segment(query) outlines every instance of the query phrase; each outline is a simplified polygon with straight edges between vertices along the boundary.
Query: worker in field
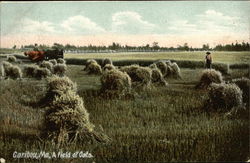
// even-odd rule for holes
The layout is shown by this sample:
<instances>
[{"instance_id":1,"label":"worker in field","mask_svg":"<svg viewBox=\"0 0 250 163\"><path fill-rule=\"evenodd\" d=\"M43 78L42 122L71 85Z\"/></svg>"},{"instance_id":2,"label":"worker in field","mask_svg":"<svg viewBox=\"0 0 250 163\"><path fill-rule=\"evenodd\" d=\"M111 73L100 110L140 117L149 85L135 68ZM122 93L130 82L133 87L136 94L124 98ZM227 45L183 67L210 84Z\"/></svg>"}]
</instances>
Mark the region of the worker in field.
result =
<instances>
[{"instance_id":1,"label":"worker in field","mask_svg":"<svg viewBox=\"0 0 250 163\"><path fill-rule=\"evenodd\" d=\"M211 69L212 68L211 64L212 66L212 56L210 52L206 52L205 63L207 64L205 65L207 69Z\"/></svg>"},{"instance_id":2,"label":"worker in field","mask_svg":"<svg viewBox=\"0 0 250 163\"><path fill-rule=\"evenodd\" d=\"M39 51L38 46L36 43L33 49L35 51Z\"/></svg>"}]
</instances>

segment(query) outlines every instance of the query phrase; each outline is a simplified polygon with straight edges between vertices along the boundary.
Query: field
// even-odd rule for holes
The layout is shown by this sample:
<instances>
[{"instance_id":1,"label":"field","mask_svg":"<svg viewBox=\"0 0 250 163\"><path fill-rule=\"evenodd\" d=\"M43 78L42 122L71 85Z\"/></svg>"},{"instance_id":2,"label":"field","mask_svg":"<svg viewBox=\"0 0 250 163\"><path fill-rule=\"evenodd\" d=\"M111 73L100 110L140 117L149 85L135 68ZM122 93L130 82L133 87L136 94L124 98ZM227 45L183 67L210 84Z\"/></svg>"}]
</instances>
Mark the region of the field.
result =
<instances>
[{"instance_id":1,"label":"field","mask_svg":"<svg viewBox=\"0 0 250 163\"><path fill-rule=\"evenodd\" d=\"M200 52L140 52L120 53L112 53L108 54L104 53L92 53L80 54L82 53L77 54L73 53L69 53L64 56L67 58L81 58L85 59L92 58L110 58L113 60L151 60L166 59L181 60L200 61L204 61L205 53L206 52L202 52L198 51ZM250 59L250 52L212 52L214 62L225 63L230 63L228 64L235 63L248 63Z\"/></svg>"},{"instance_id":2,"label":"field","mask_svg":"<svg viewBox=\"0 0 250 163\"><path fill-rule=\"evenodd\" d=\"M74 58L83 59L96 58L94 59L103 58L109 58L115 61L124 60L153 60L164 59L179 60L200 61L204 61L205 53L205 52L198 51L196 52L132 52L124 53L126 52L116 53L67 53L65 54L65 58ZM216 52L212 52L212 54L214 62L223 63L233 64L236 63L249 63L250 59L250 52L232 52L220 51L222 52L214 51ZM15 50L6 50L0 49L0 56L4 56L7 54L13 54L11 53L17 54L21 56L24 56L22 51L18 50L14 51Z\"/></svg>"},{"instance_id":3,"label":"field","mask_svg":"<svg viewBox=\"0 0 250 163\"><path fill-rule=\"evenodd\" d=\"M99 96L99 90L101 86L100 75L88 75L84 70L82 65L68 65L68 70L66 74L71 80L77 83L78 94L84 99L84 104L90 115L90 120L95 126L95 130L108 136L111 140L105 143L95 142L82 142L75 144L67 144L59 149L48 141L42 140L39 135L41 131L45 109L32 104L44 97L46 90L46 79L38 80L29 78L25 78L21 80L0 80L0 99L1 103L0 118L1 122L0 131L0 156L11 162L26 162L30 161L37 162L77 162L81 161L88 162L177 162L198 161L207 162L230 161L246 161L250 157L249 148L249 119L239 118L228 118L225 113L217 112L207 112L203 109L205 101L209 98L207 90L198 90L193 87L198 83L200 72L204 69L200 68L193 69L181 67L182 80L167 79L168 86L154 87L148 90L140 91L135 92L135 98L121 99L104 99ZM136 54L132 53L127 54L123 53L113 54L66 54L66 58L109 58L120 61L137 59L142 60L166 59L199 61L204 59L203 52L179 52L175 54L171 53L158 53L152 54L146 53ZM73 152L78 151L88 151L95 157L90 159L85 158L71 159L58 159L54 160L46 159L39 160L21 159L14 159L12 155L14 151L24 152L25 151L44 151L51 152L60 150ZM228 63L249 63L250 57L248 52L218 52L214 53L215 62ZM249 78L249 69L231 69L229 74L223 76L226 81L244 76ZM6 60L2 56L1 61Z\"/></svg>"}]
</instances>

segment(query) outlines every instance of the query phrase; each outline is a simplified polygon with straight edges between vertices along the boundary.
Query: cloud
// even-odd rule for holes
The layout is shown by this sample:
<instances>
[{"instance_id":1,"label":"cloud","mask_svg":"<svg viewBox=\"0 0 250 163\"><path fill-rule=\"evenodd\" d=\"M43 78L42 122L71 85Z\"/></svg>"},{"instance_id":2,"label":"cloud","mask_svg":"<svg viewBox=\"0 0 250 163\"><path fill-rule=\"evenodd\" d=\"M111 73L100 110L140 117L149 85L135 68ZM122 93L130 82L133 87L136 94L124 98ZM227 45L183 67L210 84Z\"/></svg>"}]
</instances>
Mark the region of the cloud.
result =
<instances>
[{"instance_id":1,"label":"cloud","mask_svg":"<svg viewBox=\"0 0 250 163\"><path fill-rule=\"evenodd\" d=\"M64 19L57 23L51 23L53 22L32 20L27 18L20 20L17 25L12 26L14 30L11 29L11 33L9 27L4 29L8 34L4 35L0 38L2 43L1 46L6 47L12 47L14 44L19 45L28 44L36 42L47 44L53 44L53 42L59 42L64 44L68 43L78 45L86 45L90 44L99 45L109 45L113 42L118 42L125 45L143 45L157 41L160 45L167 46L173 46L187 42L190 46L198 47L206 42L213 46L216 43L229 43L238 40L249 40L248 37L249 32L248 28L249 22L243 22L246 19L223 14L214 10L208 10L197 15L193 15L193 17L189 19L177 18L168 21L169 24L153 24L145 20L139 13L128 11L115 13L112 15L111 28L105 29L89 18L81 15L77 15Z\"/></svg>"},{"instance_id":2,"label":"cloud","mask_svg":"<svg viewBox=\"0 0 250 163\"><path fill-rule=\"evenodd\" d=\"M215 11L216 10L206 10L208 11L204 11L206 12L200 15L197 15L201 18L209 20L217 21L217 22L221 21L229 23L231 23L239 18L236 17L225 15L223 13Z\"/></svg>"},{"instance_id":3,"label":"cloud","mask_svg":"<svg viewBox=\"0 0 250 163\"><path fill-rule=\"evenodd\" d=\"M90 20L90 19L86 17L81 15L77 15L77 16L70 17L66 20L62 22L61 27L67 31L68 32L76 34L97 34L104 33L105 31L105 29L101 27L94 22Z\"/></svg>"},{"instance_id":4,"label":"cloud","mask_svg":"<svg viewBox=\"0 0 250 163\"><path fill-rule=\"evenodd\" d=\"M156 27L157 26L142 19L142 17L138 13L129 11L124 11L126 12L118 12L112 15L112 32L116 33L131 34L137 34L152 33L155 29Z\"/></svg>"},{"instance_id":5,"label":"cloud","mask_svg":"<svg viewBox=\"0 0 250 163\"><path fill-rule=\"evenodd\" d=\"M226 15L220 12L218 12L214 10L208 10L204 12L204 13L196 15L193 17L195 18L191 24L188 20L172 20L170 26L169 24L168 28L170 31L170 33L181 34L191 34L189 33L198 34L214 34L223 35L227 34L236 33L240 31L242 31L242 27L244 28L240 22L240 18L238 17Z\"/></svg>"},{"instance_id":6,"label":"cloud","mask_svg":"<svg viewBox=\"0 0 250 163\"><path fill-rule=\"evenodd\" d=\"M19 22L17 27L16 27L10 32L13 34L19 33L28 34L43 34L54 33L56 32L54 24L50 22L46 21L36 21L28 18L24 18L23 20Z\"/></svg>"},{"instance_id":7,"label":"cloud","mask_svg":"<svg viewBox=\"0 0 250 163\"><path fill-rule=\"evenodd\" d=\"M27 18L25 18L22 20L10 30L7 29L3 30L7 32L5 32L6 34L9 30L8 34L25 34L40 35L51 34L55 35L68 34L70 35L75 34L98 34L106 32L103 28L99 26L88 18L80 15L75 15L77 16L70 17L60 23L55 24L55 23L50 22L46 21L38 21Z\"/></svg>"},{"instance_id":8,"label":"cloud","mask_svg":"<svg viewBox=\"0 0 250 163\"><path fill-rule=\"evenodd\" d=\"M196 32L198 31L197 26L196 24L192 24L190 23L186 20L174 20L176 21L172 21L170 25L168 27L169 30L183 34L181 33L187 33L187 32L189 33Z\"/></svg>"},{"instance_id":9,"label":"cloud","mask_svg":"<svg viewBox=\"0 0 250 163\"><path fill-rule=\"evenodd\" d=\"M224 14L220 12L218 12L214 10L207 10L206 12L200 15L197 15L197 16L199 19L199 24L201 28L214 30L217 31L222 31L229 30L234 28L239 27L240 22L239 21L240 18L233 16L229 16Z\"/></svg>"}]
</instances>

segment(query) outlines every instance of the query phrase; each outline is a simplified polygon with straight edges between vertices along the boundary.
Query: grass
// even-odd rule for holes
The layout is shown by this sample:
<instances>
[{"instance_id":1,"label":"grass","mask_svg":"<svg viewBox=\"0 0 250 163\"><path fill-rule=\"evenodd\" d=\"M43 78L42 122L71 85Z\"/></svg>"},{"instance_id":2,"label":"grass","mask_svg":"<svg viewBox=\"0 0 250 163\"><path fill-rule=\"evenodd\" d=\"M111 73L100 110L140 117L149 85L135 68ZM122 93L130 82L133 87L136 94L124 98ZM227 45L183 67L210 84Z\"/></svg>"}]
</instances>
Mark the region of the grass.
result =
<instances>
[{"instance_id":1,"label":"grass","mask_svg":"<svg viewBox=\"0 0 250 163\"><path fill-rule=\"evenodd\" d=\"M131 53L91 53L81 54L69 53L65 54L65 58L80 58L84 59L95 58L109 58L115 61L122 60L155 60L164 59L179 60L200 61L204 61L205 59L205 52L133 52ZM213 59L215 62L226 63L249 63L250 59L250 52L212 52Z\"/></svg>"},{"instance_id":2,"label":"grass","mask_svg":"<svg viewBox=\"0 0 250 163\"><path fill-rule=\"evenodd\" d=\"M90 114L90 121L94 124L97 131L103 132L113 140L105 144L95 142L89 143L82 142L75 144L69 144L60 148L64 151L88 151L95 156L91 159L76 159L72 160L68 159L54 160L44 159L38 161L43 162L51 162L55 161L66 162L78 162L82 161L89 162L158 162L183 161L216 161L245 161L249 155L249 121L245 119L227 119L224 114L216 113L207 113L201 109L208 96L206 91L198 90L194 90L194 85L198 82L200 73L203 69L181 69L183 80L168 79L169 87L160 87L141 92L133 99L103 99L98 96L98 91L101 87L100 76L92 75L88 75L82 70L84 66L70 65L66 74L70 79L78 84L78 93L84 100L85 106ZM14 151L29 151L33 152L42 150L47 152L60 150L48 142L41 141L38 136L41 129L41 124L45 110L31 104L43 97L46 91L45 80L25 79L20 81L6 80L0 80L0 95L1 107L0 114L1 118L0 137L0 150L1 156L10 162L19 160L11 158ZM231 70L231 75L224 76L228 80L246 74L248 70L236 70ZM20 159L19 162L30 161L38 162L37 160Z\"/></svg>"},{"instance_id":3,"label":"grass","mask_svg":"<svg viewBox=\"0 0 250 163\"><path fill-rule=\"evenodd\" d=\"M138 64L142 66L147 66L156 61L162 59L167 59L177 63L181 68L204 68L204 58L205 52L149 52L131 52L127 53L81 53L77 54L71 53L65 53L65 59L67 62L67 64L80 65L84 65L88 59L96 59L100 65L103 58L109 58L114 61L114 65L119 66L129 65L134 64ZM212 52L213 58L213 67L223 72L223 73L227 73L227 65L229 65L229 68L236 69L241 68L243 69L250 68L249 61L250 63L250 52ZM16 52L15 57L25 62L30 61L24 54L20 52ZM7 54L0 54L0 58L5 58Z\"/></svg>"},{"instance_id":4,"label":"grass","mask_svg":"<svg viewBox=\"0 0 250 163\"><path fill-rule=\"evenodd\" d=\"M0 48L0 54L7 54L20 53L23 51L19 49L12 49L4 48Z\"/></svg>"},{"instance_id":5,"label":"grass","mask_svg":"<svg viewBox=\"0 0 250 163\"><path fill-rule=\"evenodd\" d=\"M204 52L153 52L155 53L143 52L138 53L132 52L134 53L97 53L75 54L64 54L68 64L72 64L83 65L85 64L87 59L96 59L100 63L103 58L109 58L113 60L113 64L117 66L122 66L134 64L138 64L142 66L147 66L158 60L163 59L167 59L177 63L181 68L204 68ZM213 62L212 67L220 71L224 74L228 74L228 68L235 69L241 68L244 69L250 68L249 61L250 63L250 52L212 52L213 58Z\"/></svg>"},{"instance_id":6,"label":"grass","mask_svg":"<svg viewBox=\"0 0 250 163\"><path fill-rule=\"evenodd\" d=\"M132 52L110 53L77 53L79 54L73 53L66 53L65 56L66 59L74 58L77 59L93 59L93 58L97 59L110 58L110 59L115 61L124 60L157 60L162 59L179 60L196 61L200 61L204 62L205 58L205 52L199 51L195 52ZM249 51L241 52L236 52L224 51L220 52L218 51L214 51L216 52L212 52L212 55L214 62L224 63L228 64L245 63L249 63L250 59L250 53ZM16 58L21 58L23 59L24 54L20 50L6 49L0 49L0 57L5 57L7 53L8 54L12 54L15 53Z\"/></svg>"}]
</instances>

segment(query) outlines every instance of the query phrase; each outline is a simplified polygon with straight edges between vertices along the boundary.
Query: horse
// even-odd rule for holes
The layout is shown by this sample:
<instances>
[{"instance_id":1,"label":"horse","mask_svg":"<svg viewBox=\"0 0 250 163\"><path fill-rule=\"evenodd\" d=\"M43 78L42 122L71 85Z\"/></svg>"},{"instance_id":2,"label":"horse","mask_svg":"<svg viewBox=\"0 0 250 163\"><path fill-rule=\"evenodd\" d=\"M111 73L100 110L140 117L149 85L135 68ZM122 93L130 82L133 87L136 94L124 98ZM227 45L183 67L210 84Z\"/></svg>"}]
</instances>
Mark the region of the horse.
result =
<instances>
[{"instance_id":1,"label":"horse","mask_svg":"<svg viewBox=\"0 0 250 163\"><path fill-rule=\"evenodd\" d=\"M45 52L43 51L27 51L29 52L24 52L24 55L29 57L32 61L40 61L44 60L45 56Z\"/></svg>"},{"instance_id":2,"label":"horse","mask_svg":"<svg viewBox=\"0 0 250 163\"><path fill-rule=\"evenodd\" d=\"M32 61L39 61L53 59L63 58L63 50L60 50L56 49L54 50L38 51L32 51L24 52L24 55L29 57Z\"/></svg>"}]
</instances>

